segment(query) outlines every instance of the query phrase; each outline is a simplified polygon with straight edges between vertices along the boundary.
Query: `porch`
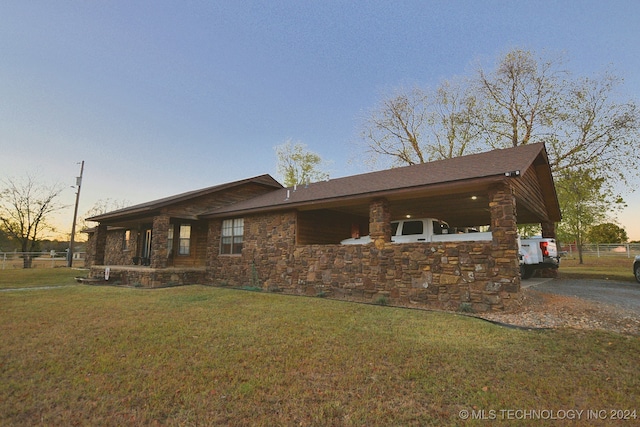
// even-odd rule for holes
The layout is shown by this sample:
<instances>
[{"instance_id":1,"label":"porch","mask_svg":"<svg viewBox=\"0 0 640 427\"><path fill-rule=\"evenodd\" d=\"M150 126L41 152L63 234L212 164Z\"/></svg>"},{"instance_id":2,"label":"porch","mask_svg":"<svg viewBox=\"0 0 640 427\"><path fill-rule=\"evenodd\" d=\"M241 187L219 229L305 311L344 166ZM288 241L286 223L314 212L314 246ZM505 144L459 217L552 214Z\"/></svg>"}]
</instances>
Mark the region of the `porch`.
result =
<instances>
[{"instance_id":1,"label":"porch","mask_svg":"<svg viewBox=\"0 0 640 427\"><path fill-rule=\"evenodd\" d=\"M90 255L86 266L110 266L151 268L158 269L167 268L184 269L205 267L206 261L207 223L190 217L160 214L153 216L101 224L89 233L88 251Z\"/></svg>"}]
</instances>

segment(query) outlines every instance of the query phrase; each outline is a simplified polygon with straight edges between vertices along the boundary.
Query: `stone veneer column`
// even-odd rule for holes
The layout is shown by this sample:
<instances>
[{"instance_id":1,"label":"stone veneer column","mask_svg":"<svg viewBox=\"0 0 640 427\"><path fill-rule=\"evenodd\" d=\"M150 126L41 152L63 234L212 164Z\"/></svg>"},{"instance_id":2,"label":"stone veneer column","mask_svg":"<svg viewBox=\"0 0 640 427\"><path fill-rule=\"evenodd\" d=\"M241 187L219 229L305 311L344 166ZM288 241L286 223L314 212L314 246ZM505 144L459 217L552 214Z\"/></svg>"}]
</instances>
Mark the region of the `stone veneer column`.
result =
<instances>
[{"instance_id":1,"label":"stone veneer column","mask_svg":"<svg viewBox=\"0 0 640 427\"><path fill-rule=\"evenodd\" d=\"M489 204L491 215L491 227L493 238L492 244L493 248L492 252L495 262L497 280L505 284L503 290L509 292L519 292L520 286L517 232L516 201L513 189L509 182L505 182L496 186L489 191Z\"/></svg>"},{"instance_id":2,"label":"stone veneer column","mask_svg":"<svg viewBox=\"0 0 640 427\"><path fill-rule=\"evenodd\" d=\"M105 259L106 248L107 232L107 226L102 224L101 224L96 227L93 238L94 242L93 255L93 259L90 265L104 265Z\"/></svg>"},{"instance_id":3,"label":"stone veneer column","mask_svg":"<svg viewBox=\"0 0 640 427\"><path fill-rule=\"evenodd\" d=\"M372 200L369 209L369 229L371 240L378 249L382 249L386 243L391 242L391 231L390 218L391 216L388 201L383 198Z\"/></svg>"},{"instance_id":4,"label":"stone veneer column","mask_svg":"<svg viewBox=\"0 0 640 427\"><path fill-rule=\"evenodd\" d=\"M168 232L170 221L169 215L164 214L153 217L152 232L151 268L166 268L167 264L168 248L167 249L168 239Z\"/></svg>"}]
</instances>

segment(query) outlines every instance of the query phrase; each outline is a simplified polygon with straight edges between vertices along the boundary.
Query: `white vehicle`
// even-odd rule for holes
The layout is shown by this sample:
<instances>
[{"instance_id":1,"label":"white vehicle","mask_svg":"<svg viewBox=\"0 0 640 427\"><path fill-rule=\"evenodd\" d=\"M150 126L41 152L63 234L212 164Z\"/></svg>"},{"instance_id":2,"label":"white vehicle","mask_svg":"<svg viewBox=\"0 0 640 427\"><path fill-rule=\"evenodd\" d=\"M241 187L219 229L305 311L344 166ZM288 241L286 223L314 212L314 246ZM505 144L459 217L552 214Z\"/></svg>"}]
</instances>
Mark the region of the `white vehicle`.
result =
<instances>
[{"instance_id":1,"label":"white vehicle","mask_svg":"<svg viewBox=\"0 0 640 427\"><path fill-rule=\"evenodd\" d=\"M560 258L557 251L557 247L555 239L538 237L533 237L528 239L521 239L519 251L520 257L520 270L522 279L528 279L532 277L536 269L549 268L559 268Z\"/></svg>"},{"instance_id":2,"label":"white vehicle","mask_svg":"<svg viewBox=\"0 0 640 427\"><path fill-rule=\"evenodd\" d=\"M429 242L452 241L471 241L492 240L492 236L491 232L487 232L481 233L477 232L456 234L449 226L446 222L430 218L422 219L411 219L395 221L391 221L391 241L395 243ZM371 242L370 236L362 236L364 237L352 238L341 241L341 244L367 244Z\"/></svg>"},{"instance_id":3,"label":"white vehicle","mask_svg":"<svg viewBox=\"0 0 640 427\"><path fill-rule=\"evenodd\" d=\"M400 220L391 222L391 242L396 243L435 242L468 241L492 241L492 232L476 232L472 230L466 229L460 234L457 229L451 229L445 221L430 218ZM536 269L547 268L558 268L560 260L557 251L555 239L547 238L519 239L520 270L522 278L527 279L531 277ZM371 243L370 235L342 240L341 244L347 245Z\"/></svg>"}]
</instances>

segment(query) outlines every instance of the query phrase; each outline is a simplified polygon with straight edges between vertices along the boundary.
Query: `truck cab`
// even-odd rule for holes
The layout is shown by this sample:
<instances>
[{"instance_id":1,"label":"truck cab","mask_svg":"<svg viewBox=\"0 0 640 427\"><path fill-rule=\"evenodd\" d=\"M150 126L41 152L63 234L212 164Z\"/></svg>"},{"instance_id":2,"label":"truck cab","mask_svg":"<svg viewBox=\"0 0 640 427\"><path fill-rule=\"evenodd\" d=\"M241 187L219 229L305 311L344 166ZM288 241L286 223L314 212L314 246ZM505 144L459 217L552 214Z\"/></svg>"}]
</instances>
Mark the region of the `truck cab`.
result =
<instances>
[{"instance_id":1,"label":"truck cab","mask_svg":"<svg viewBox=\"0 0 640 427\"><path fill-rule=\"evenodd\" d=\"M468 241L491 240L492 237L490 232L481 233L477 232L472 232L458 233L453 231L445 221L432 218L423 218L419 219L407 219L391 221L391 243L398 243L434 242L455 241ZM367 244L371 242L370 236L359 237L342 240L340 244Z\"/></svg>"},{"instance_id":2,"label":"truck cab","mask_svg":"<svg viewBox=\"0 0 640 427\"><path fill-rule=\"evenodd\" d=\"M391 223L391 242L401 243L422 242L432 241L431 236L438 235L449 234L449 226L446 222L435 219L428 218L424 219L411 219L395 221Z\"/></svg>"}]
</instances>

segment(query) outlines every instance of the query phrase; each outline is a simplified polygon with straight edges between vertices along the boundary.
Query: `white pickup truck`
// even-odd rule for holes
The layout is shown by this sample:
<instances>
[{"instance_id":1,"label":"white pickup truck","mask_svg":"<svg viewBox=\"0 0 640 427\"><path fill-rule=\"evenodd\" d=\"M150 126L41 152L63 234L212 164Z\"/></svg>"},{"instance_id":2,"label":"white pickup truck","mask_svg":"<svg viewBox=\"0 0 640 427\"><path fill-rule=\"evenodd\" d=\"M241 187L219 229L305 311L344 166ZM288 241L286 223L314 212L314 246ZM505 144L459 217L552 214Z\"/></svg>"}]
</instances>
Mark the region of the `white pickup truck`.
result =
<instances>
[{"instance_id":1,"label":"white pickup truck","mask_svg":"<svg viewBox=\"0 0 640 427\"><path fill-rule=\"evenodd\" d=\"M430 218L400 220L391 222L391 242L396 243L435 242L468 241L492 241L492 232L477 232L467 229L451 229L445 221ZM531 277L536 269L547 268L558 268L560 260L557 251L555 239L534 237L529 239L519 239L520 271L523 280ZM371 242L370 235L342 240L341 244L349 245L356 244L367 244Z\"/></svg>"}]
</instances>

